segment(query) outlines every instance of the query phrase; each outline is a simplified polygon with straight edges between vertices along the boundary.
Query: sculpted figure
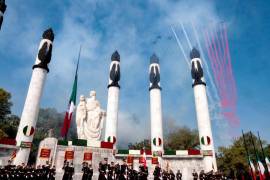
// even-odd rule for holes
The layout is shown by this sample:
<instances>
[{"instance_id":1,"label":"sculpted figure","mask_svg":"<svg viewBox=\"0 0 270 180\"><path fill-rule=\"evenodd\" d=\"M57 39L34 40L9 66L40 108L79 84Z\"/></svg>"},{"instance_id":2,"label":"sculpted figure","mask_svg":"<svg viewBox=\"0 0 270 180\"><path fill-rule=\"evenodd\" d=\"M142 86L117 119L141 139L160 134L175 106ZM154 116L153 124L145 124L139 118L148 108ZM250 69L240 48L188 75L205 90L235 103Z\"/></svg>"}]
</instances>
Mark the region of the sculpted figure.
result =
<instances>
[{"instance_id":1,"label":"sculpted figure","mask_svg":"<svg viewBox=\"0 0 270 180\"><path fill-rule=\"evenodd\" d=\"M80 97L80 101L77 107L76 116L77 132L78 138L81 139L85 139L85 137L83 131L83 123L86 119L86 101L84 96L82 94Z\"/></svg>"},{"instance_id":2,"label":"sculpted figure","mask_svg":"<svg viewBox=\"0 0 270 180\"><path fill-rule=\"evenodd\" d=\"M90 91L90 98L85 99L84 96L81 96L79 105L78 105L77 109L76 118L77 128L78 138L81 139L96 140L100 140L101 136L101 131L103 128L103 122L105 118L106 114L101 108L100 105L99 101L96 100L96 92L94 91Z\"/></svg>"}]
</instances>

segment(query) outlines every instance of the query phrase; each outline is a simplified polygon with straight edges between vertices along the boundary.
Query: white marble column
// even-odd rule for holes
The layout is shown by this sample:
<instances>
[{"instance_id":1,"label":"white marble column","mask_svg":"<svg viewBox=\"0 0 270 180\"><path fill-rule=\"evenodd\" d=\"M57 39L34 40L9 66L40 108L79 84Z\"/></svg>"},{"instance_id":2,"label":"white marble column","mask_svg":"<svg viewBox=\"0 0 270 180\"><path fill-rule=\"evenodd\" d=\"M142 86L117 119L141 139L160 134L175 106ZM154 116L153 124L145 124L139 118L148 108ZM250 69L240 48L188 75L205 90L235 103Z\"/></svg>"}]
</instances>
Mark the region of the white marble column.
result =
<instances>
[{"instance_id":1,"label":"white marble column","mask_svg":"<svg viewBox=\"0 0 270 180\"><path fill-rule=\"evenodd\" d=\"M114 148L116 148L117 142L117 128L118 122L119 96L120 86L118 83L120 79L120 56L116 50L112 55L111 59L110 72L108 90L107 114L106 120L105 135L105 141L109 142L114 143Z\"/></svg>"},{"instance_id":2,"label":"white marble column","mask_svg":"<svg viewBox=\"0 0 270 180\"><path fill-rule=\"evenodd\" d=\"M203 75L202 63L201 61L199 51L194 48L191 52L190 56L192 60L191 61L191 72L193 80L193 86L195 102L195 106L198 126L200 145L202 152L204 155L203 159L204 165L204 170L207 172L213 170L217 170L216 160L215 155L213 139L211 127L211 123L210 118L207 98L206 89L206 84Z\"/></svg>"},{"instance_id":3,"label":"white marble column","mask_svg":"<svg viewBox=\"0 0 270 180\"><path fill-rule=\"evenodd\" d=\"M150 90L150 109L151 129L151 148L152 152L158 152L156 151L163 153L163 134L162 113L161 95L160 78L160 72L159 61L156 55L152 55L150 59L149 75L150 83L149 92Z\"/></svg>"},{"instance_id":4,"label":"white marble column","mask_svg":"<svg viewBox=\"0 0 270 180\"><path fill-rule=\"evenodd\" d=\"M53 31L50 28L43 33L43 38L40 43L39 50L36 60L35 64L33 67L33 71L29 87L24 106L21 117L20 123L18 129L16 138L17 144L20 148L18 152L16 153L16 157L13 164L20 165L23 163L27 164L30 152L31 146L36 128L36 122L37 122L40 105L40 102L47 74L49 70L47 66L51 58L52 44L54 37Z\"/></svg>"}]
</instances>

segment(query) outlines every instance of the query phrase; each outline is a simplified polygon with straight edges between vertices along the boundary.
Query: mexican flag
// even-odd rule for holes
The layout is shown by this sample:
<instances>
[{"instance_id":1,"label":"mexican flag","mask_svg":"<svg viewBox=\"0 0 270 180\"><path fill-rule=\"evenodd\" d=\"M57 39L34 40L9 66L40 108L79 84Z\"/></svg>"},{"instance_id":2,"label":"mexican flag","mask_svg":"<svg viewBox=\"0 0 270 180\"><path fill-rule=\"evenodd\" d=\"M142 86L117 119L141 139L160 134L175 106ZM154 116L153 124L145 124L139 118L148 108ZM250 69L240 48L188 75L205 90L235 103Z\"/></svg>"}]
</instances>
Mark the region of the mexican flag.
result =
<instances>
[{"instance_id":1,"label":"mexican flag","mask_svg":"<svg viewBox=\"0 0 270 180\"><path fill-rule=\"evenodd\" d=\"M269 174L270 176L270 172L269 173L270 170L270 161L268 157L265 157L265 161L268 169Z\"/></svg>"},{"instance_id":2,"label":"mexican flag","mask_svg":"<svg viewBox=\"0 0 270 180\"><path fill-rule=\"evenodd\" d=\"M250 172L251 176L253 176L253 179L256 179L256 171L255 167L250 158L249 157L249 162L251 167L251 171Z\"/></svg>"},{"instance_id":3,"label":"mexican flag","mask_svg":"<svg viewBox=\"0 0 270 180\"><path fill-rule=\"evenodd\" d=\"M72 92L69 100L68 108L66 112L63 125L61 131L61 135L62 137L66 137L68 133L68 129L69 130L72 118L72 115L75 109L76 102L77 88L77 78L78 80L77 76L78 66L79 61L78 60L76 71L75 78L73 84Z\"/></svg>"},{"instance_id":4,"label":"mexican flag","mask_svg":"<svg viewBox=\"0 0 270 180\"><path fill-rule=\"evenodd\" d=\"M144 147L143 158L143 163L144 167L148 166L146 164L146 154L145 149Z\"/></svg>"},{"instance_id":5,"label":"mexican flag","mask_svg":"<svg viewBox=\"0 0 270 180\"><path fill-rule=\"evenodd\" d=\"M265 178L265 169L261 161L259 160L258 159L258 164L260 172L260 180L264 180Z\"/></svg>"}]
</instances>

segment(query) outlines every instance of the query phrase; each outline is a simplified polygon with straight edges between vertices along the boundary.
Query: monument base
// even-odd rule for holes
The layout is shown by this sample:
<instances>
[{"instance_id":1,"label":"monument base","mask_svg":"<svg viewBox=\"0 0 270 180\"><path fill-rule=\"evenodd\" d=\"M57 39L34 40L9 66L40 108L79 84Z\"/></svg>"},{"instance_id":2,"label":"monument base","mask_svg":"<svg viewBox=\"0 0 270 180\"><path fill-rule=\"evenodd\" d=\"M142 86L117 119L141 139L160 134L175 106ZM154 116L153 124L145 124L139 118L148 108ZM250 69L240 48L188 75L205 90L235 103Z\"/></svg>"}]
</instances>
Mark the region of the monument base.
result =
<instances>
[{"instance_id":1,"label":"monument base","mask_svg":"<svg viewBox=\"0 0 270 180\"><path fill-rule=\"evenodd\" d=\"M99 172L98 173L99 164L104 158L108 158L108 163L113 162L121 164L123 163L123 159L126 159L127 164L131 166L132 165L135 170L139 170L140 160L144 152L143 150L117 150L113 149L113 144L111 143L99 141L94 141L78 140L68 141L58 140L54 138L45 138L40 144L38 154L36 166L46 164L47 160L51 165L56 167L56 179L62 179L63 173L63 169L64 161L68 161L73 164L75 172L73 179L81 179L82 175L82 163L87 162L92 165L94 173L93 179L97 179ZM187 150L169 151L165 151L163 155L158 157L153 157L151 151L145 149L146 157L146 162L148 167L149 175L149 179L153 179L153 171L158 161L162 169L168 170L172 170L175 174L179 169L183 175L183 179L192 179L192 173L194 169L198 174L203 168L203 156L200 150Z\"/></svg>"}]
</instances>

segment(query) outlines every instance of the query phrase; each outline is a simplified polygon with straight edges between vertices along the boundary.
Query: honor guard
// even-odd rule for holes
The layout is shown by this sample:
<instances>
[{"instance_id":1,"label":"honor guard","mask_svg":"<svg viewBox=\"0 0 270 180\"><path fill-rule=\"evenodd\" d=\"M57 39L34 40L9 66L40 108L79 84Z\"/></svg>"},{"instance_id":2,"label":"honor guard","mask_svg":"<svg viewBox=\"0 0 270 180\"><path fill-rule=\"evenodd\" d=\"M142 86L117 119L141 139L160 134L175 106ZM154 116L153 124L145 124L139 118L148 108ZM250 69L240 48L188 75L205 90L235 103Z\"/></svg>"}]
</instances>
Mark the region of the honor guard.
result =
<instances>
[{"instance_id":1,"label":"honor guard","mask_svg":"<svg viewBox=\"0 0 270 180\"><path fill-rule=\"evenodd\" d=\"M148 174L148 168L146 166L142 165L140 165L139 170L139 179L142 180L147 180Z\"/></svg>"},{"instance_id":2,"label":"honor guard","mask_svg":"<svg viewBox=\"0 0 270 180\"><path fill-rule=\"evenodd\" d=\"M107 160L109 159L105 158L104 157L104 161L99 163L99 175L98 180L107 180L108 165Z\"/></svg>"},{"instance_id":3,"label":"honor guard","mask_svg":"<svg viewBox=\"0 0 270 180\"><path fill-rule=\"evenodd\" d=\"M108 180L113 180L115 175L115 167L114 162L110 162L112 163L108 166Z\"/></svg>"},{"instance_id":4,"label":"honor guard","mask_svg":"<svg viewBox=\"0 0 270 180\"><path fill-rule=\"evenodd\" d=\"M198 174L195 170L194 168L192 175L193 176L193 180L197 180L198 178Z\"/></svg>"},{"instance_id":5,"label":"honor guard","mask_svg":"<svg viewBox=\"0 0 270 180\"><path fill-rule=\"evenodd\" d=\"M124 158L123 163L120 167L120 173L119 180L126 180L127 178L127 172L128 168L127 170L127 165L125 161L125 160Z\"/></svg>"},{"instance_id":6,"label":"honor guard","mask_svg":"<svg viewBox=\"0 0 270 180\"><path fill-rule=\"evenodd\" d=\"M161 174L161 169L158 164L157 166L156 164L155 169L153 173L154 179L155 180L160 180Z\"/></svg>"},{"instance_id":7,"label":"honor guard","mask_svg":"<svg viewBox=\"0 0 270 180\"><path fill-rule=\"evenodd\" d=\"M88 163L87 162L83 162L82 172L83 172L82 180L87 180L88 178L89 170Z\"/></svg>"}]
</instances>

